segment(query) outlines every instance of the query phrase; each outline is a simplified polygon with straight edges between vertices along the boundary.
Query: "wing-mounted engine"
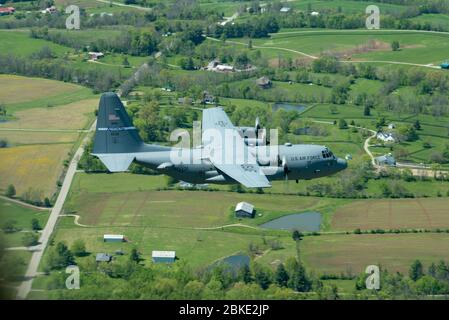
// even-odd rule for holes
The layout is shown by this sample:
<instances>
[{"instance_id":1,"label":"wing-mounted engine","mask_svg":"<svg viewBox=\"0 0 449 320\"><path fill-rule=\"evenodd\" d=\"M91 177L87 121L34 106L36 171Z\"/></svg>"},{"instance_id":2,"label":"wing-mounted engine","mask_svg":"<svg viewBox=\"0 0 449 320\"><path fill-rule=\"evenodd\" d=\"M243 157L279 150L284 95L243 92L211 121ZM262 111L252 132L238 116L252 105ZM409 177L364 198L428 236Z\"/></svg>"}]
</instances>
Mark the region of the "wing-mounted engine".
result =
<instances>
[{"instance_id":1,"label":"wing-mounted engine","mask_svg":"<svg viewBox=\"0 0 449 320\"><path fill-rule=\"evenodd\" d=\"M266 130L261 128L259 118L258 116L255 121L255 126L253 127L236 127L236 128L239 132L239 133L243 138L246 145L251 146L259 146L264 145L269 143L266 138Z\"/></svg>"}]
</instances>

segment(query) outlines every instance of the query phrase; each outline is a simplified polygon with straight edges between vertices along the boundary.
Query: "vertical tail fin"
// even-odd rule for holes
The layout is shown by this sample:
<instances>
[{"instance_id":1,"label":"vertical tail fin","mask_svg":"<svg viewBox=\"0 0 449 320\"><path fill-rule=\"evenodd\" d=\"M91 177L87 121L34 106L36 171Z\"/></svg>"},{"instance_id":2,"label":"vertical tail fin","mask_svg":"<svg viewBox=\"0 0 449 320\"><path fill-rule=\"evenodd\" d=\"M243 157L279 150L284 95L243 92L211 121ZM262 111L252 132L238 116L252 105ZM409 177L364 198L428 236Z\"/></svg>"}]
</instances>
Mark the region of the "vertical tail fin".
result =
<instances>
[{"instance_id":1,"label":"vertical tail fin","mask_svg":"<svg viewBox=\"0 0 449 320\"><path fill-rule=\"evenodd\" d=\"M142 151L145 145L139 135L137 130L134 126L118 96L114 92L103 93L100 100L98 112L96 130L93 149L93 154L99 158L110 172L117 172L126 171L135 157L134 153Z\"/></svg>"},{"instance_id":2,"label":"vertical tail fin","mask_svg":"<svg viewBox=\"0 0 449 320\"><path fill-rule=\"evenodd\" d=\"M96 131L93 150L93 154L129 153L141 151L144 146L144 144L119 98L115 93L109 92L103 94L100 100L97 121Z\"/></svg>"}]
</instances>

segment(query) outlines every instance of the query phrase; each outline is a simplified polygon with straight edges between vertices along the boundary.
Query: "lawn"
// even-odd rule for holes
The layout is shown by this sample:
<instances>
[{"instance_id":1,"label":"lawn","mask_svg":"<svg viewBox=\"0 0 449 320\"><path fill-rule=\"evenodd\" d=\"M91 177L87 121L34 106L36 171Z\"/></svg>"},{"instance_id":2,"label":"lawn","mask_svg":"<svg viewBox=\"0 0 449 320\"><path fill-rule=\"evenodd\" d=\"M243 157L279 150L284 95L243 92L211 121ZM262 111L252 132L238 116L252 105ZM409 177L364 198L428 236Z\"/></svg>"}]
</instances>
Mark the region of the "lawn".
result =
<instances>
[{"instance_id":1,"label":"lawn","mask_svg":"<svg viewBox=\"0 0 449 320\"><path fill-rule=\"evenodd\" d=\"M386 268L391 272L398 271L403 272L407 272L410 265L414 260L419 259L424 265L426 270L430 263L449 259L449 234L427 233L414 233L410 234L358 235L324 235L313 237L306 237L301 243L301 257L307 267L319 273L337 274L344 273L348 273L357 274L364 271L368 265L380 265Z\"/></svg>"},{"instance_id":2,"label":"lawn","mask_svg":"<svg viewBox=\"0 0 449 320\"><path fill-rule=\"evenodd\" d=\"M438 228L449 228L449 222L447 209L449 205L449 198L418 198L414 199L393 199L356 201L344 206L338 208L332 218L331 226L332 230L347 231L352 231L358 228L363 230L380 229L410 229L425 228L429 229Z\"/></svg>"},{"instance_id":3,"label":"lawn","mask_svg":"<svg viewBox=\"0 0 449 320\"><path fill-rule=\"evenodd\" d=\"M23 232L5 233L1 231L3 242L5 247L18 247L22 246L21 240L24 231L32 231L31 224L32 219L36 219L39 221L39 225L43 228L45 225L49 214L49 210L38 210L16 204L8 200L0 199L0 226L2 227L8 221L15 221L14 227Z\"/></svg>"},{"instance_id":4,"label":"lawn","mask_svg":"<svg viewBox=\"0 0 449 320\"><path fill-rule=\"evenodd\" d=\"M146 227L106 227L84 228L73 226L72 218L62 218L68 222L63 222L57 230L55 234L55 242L64 241L70 246L76 239L83 239L86 244L87 250L93 254L100 252L106 252L113 253L120 248L128 254L133 247L137 247L141 253L145 263L151 263L151 252L154 250L175 250L177 258L187 261L194 267L203 266L207 265L221 258L240 252L246 252L250 243L262 245L262 237L259 235L241 234L223 231L210 231L204 230L184 229L179 227L163 228L159 228L154 226ZM102 238L104 234L111 234L124 234L129 240L129 242L123 243L105 243ZM65 226L72 224L69 228Z\"/></svg>"},{"instance_id":5,"label":"lawn","mask_svg":"<svg viewBox=\"0 0 449 320\"><path fill-rule=\"evenodd\" d=\"M95 193L85 192L72 193L65 209L67 213L74 212L81 216L80 223L88 225L105 226L145 226L194 228L217 227L232 223L236 223L240 221L233 217L233 209L238 202L243 201L249 202L255 205L260 216L253 220L245 220L241 223L254 225L263 223L285 214L303 212L320 204L318 198L263 194L243 194L228 192L187 191L155 191L135 192Z\"/></svg>"}]
</instances>

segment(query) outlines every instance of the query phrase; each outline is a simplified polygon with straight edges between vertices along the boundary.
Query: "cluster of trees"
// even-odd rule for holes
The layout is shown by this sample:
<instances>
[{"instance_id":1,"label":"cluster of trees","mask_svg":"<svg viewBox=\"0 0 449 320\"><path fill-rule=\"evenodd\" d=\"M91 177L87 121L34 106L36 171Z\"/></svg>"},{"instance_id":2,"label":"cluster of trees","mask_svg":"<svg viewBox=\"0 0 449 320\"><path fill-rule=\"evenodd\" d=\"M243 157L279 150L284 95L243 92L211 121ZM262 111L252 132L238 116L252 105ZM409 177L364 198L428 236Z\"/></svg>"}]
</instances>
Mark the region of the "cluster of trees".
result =
<instances>
[{"instance_id":1,"label":"cluster of trees","mask_svg":"<svg viewBox=\"0 0 449 320\"><path fill-rule=\"evenodd\" d=\"M29 203L33 205L40 206L51 207L51 203L48 197L45 197L43 193L40 189L32 188L34 187L29 187L27 190L20 195L20 199L25 202Z\"/></svg>"},{"instance_id":2,"label":"cluster of trees","mask_svg":"<svg viewBox=\"0 0 449 320\"><path fill-rule=\"evenodd\" d=\"M336 176L336 180L329 182L317 182L309 185L306 189L309 195L322 196L341 198L363 198L367 197L366 190L368 180L374 178L374 173L372 169L372 165L369 163L364 163L352 166L340 174Z\"/></svg>"},{"instance_id":3,"label":"cluster of trees","mask_svg":"<svg viewBox=\"0 0 449 320\"><path fill-rule=\"evenodd\" d=\"M115 12L111 15L96 14L92 15L88 14L84 8L80 8L81 17L80 21L82 29L95 28L99 28L109 26L119 26L148 27L153 26L163 33L181 31L192 20L203 23L204 28L208 25L215 23L221 19L223 15L217 9L212 7L208 8L201 7L198 2L189 0L177 1L167 4L159 1L157 5L144 1L135 1L131 0L131 2L138 2L139 5L146 7L153 5L152 11L143 12L138 10L133 11L129 10L119 12ZM14 29L19 28L46 27L60 29L64 29L67 16L63 10L50 15L41 13L40 10L44 9L52 5L53 1L42 0L40 1L32 1L16 6L17 11L14 15L14 19L9 19L0 21L0 28Z\"/></svg>"},{"instance_id":4,"label":"cluster of trees","mask_svg":"<svg viewBox=\"0 0 449 320\"><path fill-rule=\"evenodd\" d=\"M421 113L430 114L434 116L440 116L449 115L449 101L448 97L449 87L449 75L439 72L425 72L419 69L414 68L408 69L395 69L377 68L371 65L365 64L354 65L352 64L341 64L337 58L330 56L325 56L314 61L312 65L312 71L318 73L337 73L348 77L348 80L342 83L338 83L333 87L342 86L343 89L353 82L355 78L363 78L371 80L379 80L383 82L383 86L377 94L371 94L361 93L355 97L354 101L345 99L345 96L336 96L344 99L338 99L338 102L349 102L369 108L363 112L369 116L369 109L375 107L398 114L403 113L407 113L416 114ZM408 86L416 88L412 91L408 91L404 93L397 93L396 90L404 86ZM301 79L307 79L306 75L302 74ZM342 91L338 88L334 90Z\"/></svg>"},{"instance_id":5,"label":"cluster of trees","mask_svg":"<svg viewBox=\"0 0 449 320\"><path fill-rule=\"evenodd\" d=\"M294 258L288 258L285 264L280 264L275 270L254 262L237 270L225 264L219 264L202 269L194 270L187 263L180 261L170 268L162 265L154 264L145 267L130 255L128 259L115 259L110 263L95 263L93 257L80 260L79 265L81 272L82 284L80 290L64 290L65 275L57 272L51 273L50 279L47 283L48 289L64 289L51 291L52 297L59 299L195 299L298 299L307 297L296 292L308 292L312 290L316 292L318 298L325 299L338 299L338 291L335 287L327 285L307 273L303 265ZM64 243L58 243L49 253L52 270L56 270L73 263L73 255Z\"/></svg>"},{"instance_id":6,"label":"cluster of trees","mask_svg":"<svg viewBox=\"0 0 449 320\"><path fill-rule=\"evenodd\" d=\"M45 269L47 272L51 270L64 268L70 265L75 265L75 258L73 253L68 247L65 242L59 242L55 245L51 245L46 256L45 265Z\"/></svg>"},{"instance_id":7,"label":"cluster of trees","mask_svg":"<svg viewBox=\"0 0 449 320\"><path fill-rule=\"evenodd\" d=\"M383 182L380 186L381 193L383 197L388 198L413 198L414 194L408 190L407 189L401 182L393 180L394 181L387 181Z\"/></svg>"},{"instance_id":8,"label":"cluster of trees","mask_svg":"<svg viewBox=\"0 0 449 320\"><path fill-rule=\"evenodd\" d=\"M239 38L243 37L258 38L267 37L271 33L275 33L279 31L279 24L277 20L268 15L264 15L259 17L252 17L242 22L227 23L224 26L220 24L215 24L209 27L207 31L208 35L215 38L220 38L224 40L228 38Z\"/></svg>"},{"instance_id":9,"label":"cluster of trees","mask_svg":"<svg viewBox=\"0 0 449 320\"><path fill-rule=\"evenodd\" d=\"M17 74L27 76L47 78L67 82L71 82L83 85L92 88L96 92L106 92L116 87L123 77L120 70L111 69L107 70L98 68L82 68L76 67L67 62L64 58L51 59L45 58L40 60L39 57L48 57L48 49L42 48L34 59L13 55L4 55L0 54L0 73Z\"/></svg>"},{"instance_id":10,"label":"cluster of trees","mask_svg":"<svg viewBox=\"0 0 449 320\"><path fill-rule=\"evenodd\" d=\"M159 7L155 9L158 15L167 17L168 19L177 20L202 20L206 19L210 22L217 21L221 19L223 15L216 10L215 8L211 7L207 8L201 7L199 1L193 0L182 0L180 1L176 1L165 5L162 3Z\"/></svg>"},{"instance_id":11,"label":"cluster of trees","mask_svg":"<svg viewBox=\"0 0 449 320\"><path fill-rule=\"evenodd\" d=\"M437 263L431 263L428 267L426 272L423 263L419 260L415 260L409 267L408 277L401 273L391 273L385 269L381 269L380 278L380 291L377 293L380 298L411 298L430 295L445 295L449 293L449 266L445 261L441 260ZM356 281L356 288L358 291L366 289L365 281L368 275L361 272Z\"/></svg>"},{"instance_id":12,"label":"cluster of trees","mask_svg":"<svg viewBox=\"0 0 449 320\"><path fill-rule=\"evenodd\" d=\"M69 248L63 241L50 246L45 262L45 271L51 274L46 284L52 298L61 299L302 299L306 298L327 299L340 299L338 288L332 284L328 284L323 280L336 278L325 274L318 276L307 272L301 262L292 257L288 258L274 269L253 261L248 265L237 268L221 263L194 270L186 261L178 261L171 268L158 264L142 265L140 253L134 248L128 256L118 257L109 263L97 263L92 255L90 257L83 240L76 240ZM437 263L430 264L426 272L421 261L417 260L410 265L408 276L398 273L390 273L385 268L381 268L380 281L380 290L366 290L366 280L369 275L363 272L356 277L349 275L337 276L337 278L356 280L352 298L366 299L374 297L381 298L406 298L449 293L449 264L442 260ZM66 274L57 271L69 265L78 264L81 271L81 290L65 290ZM81 260L75 257L86 257Z\"/></svg>"},{"instance_id":13,"label":"cluster of trees","mask_svg":"<svg viewBox=\"0 0 449 320\"><path fill-rule=\"evenodd\" d=\"M37 232L42 229L38 219L32 218L30 225L31 231L27 231L22 233L22 244L25 246L33 246L38 244L39 236ZM23 230L16 226L18 221L11 219L3 222L1 229L5 234L9 234L19 232Z\"/></svg>"},{"instance_id":14,"label":"cluster of trees","mask_svg":"<svg viewBox=\"0 0 449 320\"><path fill-rule=\"evenodd\" d=\"M365 27L366 16L363 10L356 14L352 13L346 13L342 7L332 8L320 8L320 15L309 15L313 10L310 3L308 9L300 12L294 12L292 11L287 14L279 14L279 5L269 5L265 7L264 17L269 17L270 20L274 21L282 28L317 28L340 29L357 29ZM432 13L441 13L445 14L449 12L449 6L446 2L438 0L432 1L422 0L424 1L417 1L412 4L408 3L404 5L404 10L393 12L383 12L381 23L383 28L396 29L430 30L443 31L448 30L446 25L437 23L423 22L410 19L423 14ZM258 5L249 6L249 12L254 15L261 15L261 7ZM384 2L380 0L376 2Z\"/></svg>"},{"instance_id":15,"label":"cluster of trees","mask_svg":"<svg viewBox=\"0 0 449 320\"><path fill-rule=\"evenodd\" d=\"M71 47L78 50L103 51L116 52L139 56L146 56L150 55L156 51L160 40L160 38L156 31L150 29L140 30L122 30L119 35L106 38L102 38L96 39L90 42L82 41L74 34L56 30L50 32L47 27L41 28L32 28L30 31L30 37L42 39L49 41L65 46Z\"/></svg>"},{"instance_id":16,"label":"cluster of trees","mask_svg":"<svg viewBox=\"0 0 449 320\"><path fill-rule=\"evenodd\" d=\"M47 27L53 29L66 29L66 20L68 16L65 11L61 11L51 14L43 14L39 11L35 11L47 8L47 6L39 7L18 7L15 9L22 10L14 14L14 19L0 20L0 29L32 28L33 27ZM80 8L80 27L83 29L94 28L98 28L110 26L129 26L142 27L151 25L155 18L152 13L143 13L139 11L128 11L116 12L112 15L104 15L96 14L92 16L86 13L85 9ZM25 14L24 11L32 11ZM35 3L33 0L30 4Z\"/></svg>"}]
</instances>

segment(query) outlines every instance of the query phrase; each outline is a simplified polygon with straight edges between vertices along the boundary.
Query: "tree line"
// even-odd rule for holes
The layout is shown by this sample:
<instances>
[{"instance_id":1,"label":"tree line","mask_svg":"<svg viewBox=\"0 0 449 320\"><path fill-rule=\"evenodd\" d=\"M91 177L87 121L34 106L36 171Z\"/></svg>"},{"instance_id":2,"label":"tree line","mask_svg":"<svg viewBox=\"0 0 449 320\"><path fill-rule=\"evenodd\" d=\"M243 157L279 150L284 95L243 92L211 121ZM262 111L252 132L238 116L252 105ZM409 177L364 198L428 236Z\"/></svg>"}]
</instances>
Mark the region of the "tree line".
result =
<instances>
[{"instance_id":1,"label":"tree line","mask_svg":"<svg viewBox=\"0 0 449 320\"><path fill-rule=\"evenodd\" d=\"M36 52L35 59L8 54L0 54L0 73L11 74L17 74L26 76L47 78L62 81L75 83L92 88L96 93L109 91L113 88L117 87L123 78L123 76L120 71L108 70L97 68L91 68L87 69L76 67L67 62L64 58L56 59L48 59L49 48L43 47L40 51Z\"/></svg>"}]
</instances>

